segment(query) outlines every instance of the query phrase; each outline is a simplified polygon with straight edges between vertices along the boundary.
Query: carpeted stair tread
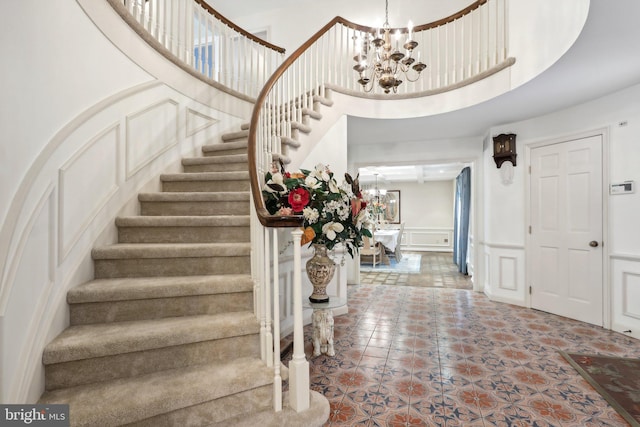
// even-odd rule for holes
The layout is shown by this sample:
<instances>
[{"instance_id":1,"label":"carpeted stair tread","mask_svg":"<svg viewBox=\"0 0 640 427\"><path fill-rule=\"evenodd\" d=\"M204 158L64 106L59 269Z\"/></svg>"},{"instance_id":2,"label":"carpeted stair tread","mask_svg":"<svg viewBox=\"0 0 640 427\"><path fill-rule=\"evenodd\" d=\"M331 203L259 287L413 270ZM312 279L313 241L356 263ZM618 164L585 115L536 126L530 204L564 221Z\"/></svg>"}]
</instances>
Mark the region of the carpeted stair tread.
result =
<instances>
[{"instance_id":1,"label":"carpeted stair tread","mask_svg":"<svg viewBox=\"0 0 640 427\"><path fill-rule=\"evenodd\" d=\"M143 216L117 217L115 223L117 227L140 227L144 226L149 227L176 227L180 226L197 227L212 227L220 226L229 227L250 226L250 217L247 215L215 215L213 216Z\"/></svg>"},{"instance_id":2,"label":"carpeted stair tread","mask_svg":"<svg viewBox=\"0 0 640 427\"><path fill-rule=\"evenodd\" d=\"M70 290L67 295L67 302L71 304L93 303L98 302L134 300L153 298L166 298L205 295L210 295L239 292L251 292L253 288L253 282L250 275L232 274L216 276L214 275L198 276L156 277L100 279L93 280Z\"/></svg>"},{"instance_id":3,"label":"carpeted stair tread","mask_svg":"<svg viewBox=\"0 0 640 427\"><path fill-rule=\"evenodd\" d=\"M300 142L292 138L286 136L282 136L280 137L281 143L282 145L286 145L293 148L298 148L302 145L301 144Z\"/></svg>"},{"instance_id":4,"label":"carpeted stair tread","mask_svg":"<svg viewBox=\"0 0 640 427\"><path fill-rule=\"evenodd\" d=\"M241 140L234 142L229 142L213 144L203 145L202 148L203 153L211 152L224 151L236 149L245 149L249 146L247 140Z\"/></svg>"},{"instance_id":5,"label":"carpeted stair tread","mask_svg":"<svg viewBox=\"0 0 640 427\"><path fill-rule=\"evenodd\" d=\"M241 358L225 364L195 366L136 377L46 392L39 401L47 404L66 403L70 404L70 415L74 426L92 426L109 427L131 423L169 412L185 408L233 394L271 384L273 380L272 370L266 367L263 362L256 358Z\"/></svg>"},{"instance_id":6,"label":"carpeted stair tread","mask_svg":"<svg viewBox=\"0 0 640 427\"><path fill-rule=\"evenodd\" d=\"M243 130L235 132L226 133L221 136L222 141L226 144L229 141L233 141L241 139L245 139L248 138L249 132L248 128L247 130Z\"/></svg>"},{"instance_id":7,"label":"carpeted stair tread","mask_svg":"<svg viewBox=\"0 0 640 427\"><path fill-rule=\"evenodd\" d=\"M192 257L209 257L216 256L221 257L246 256L250 255L251 248L250 243L120 243L108 246L94 248L92 251L92 256L94 260L107 259L120 259L137 258L146 259Z\"/></svg>"},{"instance_id":8,"label":"carpeted stair tread","mask_svg":"<svg viewBox=\"0 0 640 427\"><path fill-rule=\"evenodd\" d=\"M321 104L327 106L331 107L333 105L333 101L331 99L317 95L315 95L313 96L313 100L314 104L316 102Z\"/></svg>"},{"instance_id":9,"label":"carpeted stair tread","mask_svg":"<svg viewBox=\"0 0 640 427\"><path fill-rule=\"evenodd\" d=\"M316 120L321 120L322 118L322 114L319 112L307 108L303 108L302 111L302 115L304 116L308 116Z\"/></svg>"},{"instance_id":10,"label":"carpeted stair tread","mask_svg":"<svg viewBox=\"0 0 640 427\"><path fill-rule=\"evenodd\" d=\"M312 129L311 127L302 123L294 121L293 120L290 124L292 130L297 130L306 134L310 133Z\"/></svg>"},{"instance_id":11,"label":"carpeted stair tread","mask_svg":"<svg viewBox=\"0 0 640 427\"><path fill-rule=\"evenodd\" d=\"M241 124L241 130L249 130L250 128L250 123L245 123Z\"/></svg>"},{"instance_id":12,"label":"carpeted stair tread","mask_svg":"<svg viewBox=\"0 0 640 427\"><path fill-rule=\"evenodd\" d=\"M161 202L175 202L179 201L210 202L241 201L249 201L250 193L247 191L237 191L233 192L168 192L146 193L140 193L138 196L138 200L142 202L152 201Z\"/></svg>"},{"instance_id":13,"label":"carpeted stair tread","mask_svg":"<svg viewBox=\"0 0 640 427\"><path fill-rule=\"evenodd\" d=\"M240 180L249 180L249 173L242 171L235 171L231 172L208 172L186 173L162 174L159 179L164 182L173 181L217 181Z\"/></svg>"},{"instance_id":14,"label":"carpeted stair tread","mask_svg":"<svg viewBox=\"0 0 640 427\"><path fill-rule=\"evenodd\" d=\"M287 156L283 154L277 153L272 153L272 160L275 162L282 162L283 164L287 164L291 163L291 159Z\"/></svg>"},{"instance_id":15,"label":"carpeted stair tread","mask_svg":"<svg viewBox=\"0 0 640 427\"><path fill-rule=\"evenodd\" d=\"M45 347L42 360L45 365L135 352L244 335L259 333L259 324L252 312L229 312L227 313L167 318L71 326L64 331Z\"/></svg>"},{"instance_id":16,"label":"carpeted stair tread","mask_svg":"<svg viewBox=\"0 0 640 427\"><path fill-rule=\"evenodd\" d=\"M186 166L201 165L215 164L236 163L241 163L248 162L248 154L230 154L232 155L227 155L215 157L202 157L182 158L182 164Z\"/></svg>"},{"instance_id":17,"label":"carpeted stair tread","mask_svg":"<svg viewBox=\"0 0 640 427\"><path fill-rule=\"evenodd\" d=\"M226 420L224 422L212 424L206 427L253 427L257 426L266 427L281 427L285 426L306 427L319 427L325 425L328 420L330 413L330 406L328 400L323 395L316 391L310 390L309 401L310 405L308 410L297 412L289 406L289 392L283 393L283 407L281 412L274 412L271 408L258 412L250 414L244 414L238 417Z\"/></svg>"}]
</instances>

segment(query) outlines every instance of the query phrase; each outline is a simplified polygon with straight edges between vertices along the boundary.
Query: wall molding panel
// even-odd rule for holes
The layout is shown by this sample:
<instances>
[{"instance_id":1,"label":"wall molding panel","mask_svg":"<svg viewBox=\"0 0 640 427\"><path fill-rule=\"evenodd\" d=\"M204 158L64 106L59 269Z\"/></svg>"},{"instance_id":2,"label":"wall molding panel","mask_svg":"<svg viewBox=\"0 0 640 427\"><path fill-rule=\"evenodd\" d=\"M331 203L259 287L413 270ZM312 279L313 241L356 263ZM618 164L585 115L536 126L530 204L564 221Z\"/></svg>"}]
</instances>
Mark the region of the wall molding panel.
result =
<instances>
[{"instance_id":1,"label":"wall molding panel","mask_svg":"<svg viewBox=\"0 0 640 427\"><path fill-rule=\"evenodd\" d=\"M611 286L612 292L611 329L634 337L640 340L640 311L638 308L638 301L640 301L640 256L628 254L612 254L610 257Z\"/></svg>"},{"instance_id":2,"label":"wall molding panel","mask_svg":"<svg viewBox=\"0 0 640 427\"><path fill-rule=\"evenodd\" d=\"M640 301L640 273L624 272L623 274L622 287L622 291L621 295L622 299L622 314L625 316L640 320L640 312L637 307L631 308L631 302L635 302Z\"/></svg>"},{"instance_id":3,"label":"wall molding panel","mask_svg":"<svg viewBox=\"0 0 640 427\"><path fill-rule=\"evenodd\" d=\"M191 108L186 108L186 136L190 136L195 134L209 127L218 123L219 121L214 118L195 110Z\"/></svg>"},{"instance_id":4,"label":"wall molding panel","mask_svg":"<svg viewBox=\"0 0 640 427\"><path fill-rule=\"evenodd\" d=\"M126 117L126 137L125 141L126 149L126 175L128 179L165 152L169 150L179 142L179 103L172 99L166 99L148 106Z\"/></svg>"},{"instance_id":5,"label":"wall molding panel","mask_svg":"<svg viewBox=\"0 0 640 427\"><path fill-rule=\"evenodd\" d=\"M120 126L116 124L107 129L90 141L59 169L59 262L61 263L97 214L117 191L122 180L119 176ZM78 200L82 200L85 209L76 209Z\"/></svg>"},{"instance_id":6,"label":"wall molding panel","mask_svg":"<svg viewBox=\"0 0 640 427\"><path fill-rule=\"evenodd\" d=\"M484 293L493 301L503 302L526 307L527 299L525 277L525 250L523 246L515 245L509 245L481 242L480 245L483 249L485 270L484 273Z\"/></svg>"},{"instance_id":7,"label":"wall molding panel","mask_svg":"<svg viewBox=\"0 0 640 427\"><path fill-rule=\"evenodd\" d=\"M449 252L453 251L453 228L433 228L411 227L405 227L401 241L402 249L412 251L434 251Z\"/></svg>"},{"instance_id":8,"label":"wall molding panel","mask_svg":"<svg viewBox=\"0 0 640 427\"><path fill-rule=\"evenodd\" d=\"M508 256L498 256L498 270L499 274L498 287L501 289L510 290L512 291L517 290L518 285L517 270L517 261L516 257Z\"/></svg>"},{"instance_id":9,"label":"wall molding panel","mask_svg":"<svg viewBox=\"0 0 640 427\"><path fill-rule=\"evenodd\" d=\"M12 376L9 388L0 392L0 398L3 402L20 403L19 398L26 388L29 377L28 372L34 369L34 363L40 363L42 354L34 352L35 344L44 332L41 327L43 317L55 286L56 247L55 243L56 235L56 187L51 183L46 189L29 219L27 227L24 231L16 258L21 259L27 256L38 265L44 265L44 268L35 268L24 263L14 263L10 280L24 284L24 297L31 303L25 306L12 305L6 310L7 317L11 317L25 323L26 330L21 331L17 328L11 328L3 333L1 346L7 349L9 345L16 350L13 353L15 360L3 360L0 374L7 379L11 377L6 366L7 362L17 365L19 370L28 374L21 376Z\"/></svg>"}]
</instances>

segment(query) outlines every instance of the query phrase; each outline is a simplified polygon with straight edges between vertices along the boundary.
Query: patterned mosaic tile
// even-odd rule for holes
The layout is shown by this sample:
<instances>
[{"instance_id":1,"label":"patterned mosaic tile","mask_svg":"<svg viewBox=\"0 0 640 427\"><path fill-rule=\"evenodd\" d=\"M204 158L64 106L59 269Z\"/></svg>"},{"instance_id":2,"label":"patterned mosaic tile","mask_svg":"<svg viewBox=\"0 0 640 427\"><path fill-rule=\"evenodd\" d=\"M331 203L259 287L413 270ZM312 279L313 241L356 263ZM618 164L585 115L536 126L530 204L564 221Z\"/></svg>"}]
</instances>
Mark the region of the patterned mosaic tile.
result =
<instances>
[{"instance_id":1,"label":"patterned mosaic tile","mask_svg":"<svg viewBox=\"0 0 640 427\"><path fill-rule=\"evenodd\" d=\"M594 326L545 313L490 301L484 295L467 290L372 284L348 286L349 314L335 317L335 357L321 356L313 357L309 326L305 330L305 349L310 366L312 388L324 394L330 402L331 414L326 426L554 426L570 427L595 426L628 426L625 422L591 386L558 355L557 350L589 352L640 358L640 341Z\"/></svg>"}]
</instances>

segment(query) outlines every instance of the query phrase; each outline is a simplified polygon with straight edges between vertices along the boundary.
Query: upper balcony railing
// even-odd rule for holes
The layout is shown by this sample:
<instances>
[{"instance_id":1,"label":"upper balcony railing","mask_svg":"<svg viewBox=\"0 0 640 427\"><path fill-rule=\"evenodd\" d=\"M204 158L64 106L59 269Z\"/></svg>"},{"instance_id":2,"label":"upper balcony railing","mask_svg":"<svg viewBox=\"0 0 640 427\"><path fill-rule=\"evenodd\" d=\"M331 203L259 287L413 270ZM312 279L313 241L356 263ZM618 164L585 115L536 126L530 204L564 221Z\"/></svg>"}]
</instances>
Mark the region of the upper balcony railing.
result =
<instances>
[{"instance_id":1,"label":"upper balcony railing","mask_svg":"<svg viewBox=\"0 0 640 427\"><path fill-rule=\"evenodd\" d=\"M508 0L478 0L466 8L444 19L415 27L410 37L419 44L411 54L427 65L417 81L400 84L397 93L384 94L384 89L375 84L370 92L365 92L360 85L358 72L353 68L362 52L359 40L376 38L380 29L355 24L340 17L334 18L285 60L267 82L259 95L252 114L249 138L249 154L252 195L260 223L268 227L293 227L302 224L301 217L270 216L264 207L261 192L264 173L269 169L274 158L281 158L282 140L291 136L291 122L302 122L303 110L312 108L317 96L324 97L327 88L351 95L379 99L398 99L431 95L462 87L487 77L513 64L515 59L508 57ZM409 28L394 28L390 31L404 41L410 33Z\"/></svg>"},{"instance_id":2,"label":"upper balcony railing","mask_svg":"<svg viewBox=\"0 0 640 427\"><path fill-rule=\"evenodd\" d=\"M250 33L236 25L216 11L203 0L108 0L116 10L121 12L124 7L128 13L123 18L134 21L145 32L143 37L150 41L154 41L168 51L171 60L214 85L229 91L246 99L255 100L261 89L268 78L282 61L284 49L274 45Z\"/></svg>"}]
</instances>

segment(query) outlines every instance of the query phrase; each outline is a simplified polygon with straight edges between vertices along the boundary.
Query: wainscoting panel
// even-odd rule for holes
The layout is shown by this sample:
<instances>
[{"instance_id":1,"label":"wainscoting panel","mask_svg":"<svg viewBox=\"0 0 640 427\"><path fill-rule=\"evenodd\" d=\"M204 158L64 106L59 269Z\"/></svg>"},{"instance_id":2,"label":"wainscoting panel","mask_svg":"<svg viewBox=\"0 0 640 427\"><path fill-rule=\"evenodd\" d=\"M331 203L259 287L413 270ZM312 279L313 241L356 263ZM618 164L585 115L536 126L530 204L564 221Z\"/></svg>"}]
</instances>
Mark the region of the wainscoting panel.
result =
<instances>
[{"instance_id":1,"label":"wainscoting panel","mask_svg":"<svg viewBox=\"0 0 640 427\"><path fill-rule=\"evenodd\" d=\"M518 285L517 268L517 260L515 257L505 256L499 256L498 260L499 268L499 275L498 286L500 289L511 290L516 290Z\"/></svg>"},{"instance_id":2,"label":"wainscoting panel","mask_svg":"<svg viewBox=\"0 0 640 427\"><path fill-rule=\"evenodd\" d=\"M24 393L32 377L32 373L36 364L41 363L42 353L36 343L42 340L46 330L41 323L55 285L55 188L52 184L46 191L29 221L20 249L16 255L19 260L12 280L21 285L14 288L14 300L7 307L3 320L14 326L5 330L0 346L5 349L12 349L3 355L3 377L8 380L2 383L10 386L2 391L3 401L9 403L19 403L20 396Z\"/></svg>"},{"instance_id":3,"label":"wainscoting panel","mask_svg":"<svg viewBox=\"0 0 640 427\"><path fill-rule=\"evenodd\" d=\"M623 273L622 290L622 315L640 320L640 304L636 303L640 300L640 274L636 273L627 272Z\"/></svg>"},{"instance_id":4,"label":"wainscoting panel","mask_svg":"<svg viewBox=\"0 0 640 427\"><path fill-rule=\"evenodd\" d=\"M612 300L612 329L621 332L625 333L634 337L640 339L640 256L634 255L615 254L611 256L611 278Z\"/></svg>"},{"instance_id":5,"label":"wainscoting panel","mask_svg":"<svg viewBox=\"0 0 640 427\"><path fill-rule=\"evenodd\" d=\"M526 293L524 247L513 245L494 244L483 242L486 269L485 274L484 293L492 300L525 306L527 302Z\"/></svg>"},{"instance_id":6,"label":"wainscoting panel","mask_svg":"<svg viewBox=\"0 0 640 427\"><path fill-rule=\"evenodd\" d=\"M59 185L60 191L59 212L59 263L64 260L82 232L118 189L119 183L118 173L119 125L114 125L90 141L59 169ZM78 201L82 201L83 210L78 208Z\"/></svg>"},{"instance_id":7,"label":"wainscoting panel","mask_svg":"<svg viewBox=\"0 0 640 427\"><path fill-rule=\"evenodd\" d=\"M220 121L205 114L195 110L191 108L186 108L186 137L191 136L202 130L207 128L219 122Z\"/></svg>"},{"instance_id":8,"label":"wainscoting panel","mask_svg":"<svg viewBox=\"0 0 640 427\"><path fill-rule=\"evenodd\" d=\"M453 250L453 229L444 228L429 228L405 227L401 242L403 250L414 251L438 251L449 252Z\"/></svg>"},{"instance_id":9,"label":"wainscoting panel","mask_svg":"<svg viewBox=\"0 0 640 427\"><path fill-rule=\"evenodd\" d=\"M126 120L126 167L127 179L133 175L147 164L178 143L179 104L171 99L167 99L128 116Z\"/></svg>"}]
</instances>

